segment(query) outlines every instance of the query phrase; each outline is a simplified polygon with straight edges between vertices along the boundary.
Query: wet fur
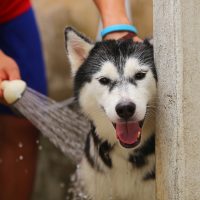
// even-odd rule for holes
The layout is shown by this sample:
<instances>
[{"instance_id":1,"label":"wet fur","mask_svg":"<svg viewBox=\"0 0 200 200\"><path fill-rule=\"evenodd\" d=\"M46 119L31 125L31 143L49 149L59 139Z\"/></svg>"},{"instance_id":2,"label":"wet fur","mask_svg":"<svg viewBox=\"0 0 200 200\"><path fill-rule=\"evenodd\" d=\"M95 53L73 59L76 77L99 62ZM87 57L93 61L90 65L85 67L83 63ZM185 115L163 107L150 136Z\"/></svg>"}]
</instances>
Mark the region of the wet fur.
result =
<instances>
[{"instance_id":1,"label":"wet fur","mask_svg":"<svg viewBox=\"0 0 200 200\"><path fill-rule=\"evenodd\" d=\"M65 32L67 54L70 62L74 79L74 86L75 96L83 112L91 121L91 130L87 138L85 149L85 156L82 161L79 173L80 179L84 184L88 199L99 200L106 200L110 198L114 200L155 200L155 131L155 119L154 112L157 76L153 58L153 46L147 41L140 43L135 43L131 40L121 41L104 41L93 44L88 38L71 28L67 28ZM111 122L118 120L114 107L121 99L125 100L129 99L134 102L137 106L135 117L138 119L146 117L144 123L142 130L142 137L140 145L133 149L127 149L121 146L116 137L115 130ZM140 69L148 71L144 80L139 82L133 79L135 72ZM104 87L99 85L98 78L102 76L108 76L112 80L111 84Z\"/></svg>"}]
</instances>

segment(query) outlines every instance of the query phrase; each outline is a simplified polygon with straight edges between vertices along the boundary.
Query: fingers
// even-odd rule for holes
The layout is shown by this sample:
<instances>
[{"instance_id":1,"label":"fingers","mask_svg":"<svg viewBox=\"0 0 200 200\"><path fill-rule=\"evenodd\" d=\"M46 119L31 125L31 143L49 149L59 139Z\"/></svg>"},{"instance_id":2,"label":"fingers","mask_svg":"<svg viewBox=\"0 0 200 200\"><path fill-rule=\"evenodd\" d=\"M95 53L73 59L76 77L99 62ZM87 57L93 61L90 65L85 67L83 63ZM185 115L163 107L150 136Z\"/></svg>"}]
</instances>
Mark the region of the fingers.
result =
<instances>
[{"instance_id":1,"label":"fingers","mask_svg":"<svg viewBox=\"0 0 200 200\"><path fill-rule=\"evenodd\" d=\"M16 65L12 65L14 66L5 67L5 69L1 69L0 72L0 99L3 98L3 91L1 87L2 82L5 80L16 80L21 78L20 75L18 68L18 66Z\"/></svg>"},{"instance_id":2,"label":"fingers","mask_svg":"<svg viewBox=\"0 0 200 200\"><path fill-rule=\"evenodd\" d=\"M0 70L0 99L3 98L3 91L1 87L2 82L5 80L15 80L20 79L20 74L18 69L14 67L12 68L8 68L10 67L6 68L6 71ZM0 101L1 104L3 102L1 101Z\"/></svg>"},{"instance_id":3,"label":"fingers","mask_svg":"<svg viewBox=\"0 0 200 200\"><path fill-rule=\"evenodd\" d=\"M127 32L113 32L111 33L110 33L103 38L105 40L116 40L121 39L125 34L126 36Z\"/></svg>"},{"instance_id":4,"label":"fingers","mask_svg":"<svg viewBox=\"0 0 200 200\"><path fill-rule=\"evenodd\" d=\"M7 78L7 76L4 70L0 70L0 98L4 97L3 96L3 90L1 89L1 85L2 81L6 80Z\"/></svg>"},{"instance_id":5,"label":"fingers","mask_svg":"<svg viewBox=\"0 0 200 200\"><path fill-rule=\"evenodd\" d=\"M0 50L0 98L1 100L3 96L3 92L1 88L2 81L7 80L14 80L22 78L20 77L20 73L17 63L10 57L6 55Z\"/></svg>"},{"instance_id":6,"label":"fingers","mask_svg":"<svg viewBox=\"0 0 200 200\"><path fill-rule=\"evenodd\" d=\"M17 64L14 59L13 59L5 54L0 50L0 79L2 78L7 78L5 79L11 80L20 79L20 73L19 68ZM6 77L5 76L6 73Z\"/></svg>"},{"instance_id":7,"label":"fingers","mask_svg":"<svg viewBox=\"0 0 200 200\"><path fill-rule=\"evenodd\" d=\"M141 40L137 35L133 37L133 41L136 42L143 42L142 38Z\"/></svg>"},{"instance_id":8,"label":"fingers","mask_svg":"<svg viewBox=\"0 0 200 200\"><path fill-rule=\"evenodd\" d=\"M125 38L128 34L129 34L131 33L123 32L112 32L114 33L110 33L103 38L104 40L108 40L113 39L111 40L115 39L113 40L118 40L123 38L126 39L130 39L130 37L129 38ZM132 39L133 37L133 41L136 42L143 42L143 40L136 35L132 34L130 34L135 36L131 36Z\"/></svg>"},{"instance_id":9,"label":"fingers","mask_svg":"<svg viewBox=\"0 0 200 200\"><path fill-rule=\"evenodd\" d=\"M13 67L9 66L11 67L7 67L6 72L8 76L8 79L11 80L21 79L19 69L16 63L11 66Z\"/></svg>"}]
</instances>

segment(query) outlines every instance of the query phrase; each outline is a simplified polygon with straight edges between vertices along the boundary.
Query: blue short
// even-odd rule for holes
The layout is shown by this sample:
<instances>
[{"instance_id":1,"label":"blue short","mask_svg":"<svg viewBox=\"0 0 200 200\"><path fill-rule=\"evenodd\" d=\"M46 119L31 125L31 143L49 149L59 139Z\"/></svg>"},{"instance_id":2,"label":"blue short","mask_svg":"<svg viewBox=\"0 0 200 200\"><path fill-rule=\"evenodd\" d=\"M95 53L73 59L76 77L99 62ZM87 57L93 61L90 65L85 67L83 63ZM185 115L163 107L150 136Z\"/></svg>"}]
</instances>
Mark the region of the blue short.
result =
<instances>
[{"instance_id":1,"label":"blue short","mask_svg":"<svg viewBox=\"0 0 200 200\"><path fill-rule=\"evenodd\" d=\"M6 23L0 24L0 49L6 54L14 59L17 63L20 69L21 76L23 80L27 83L27 85L35 90L39 91L40 93L47 94L47 90L45 68L42 52L41 44L37 26L34 14L32 9L29 10L12 20ZM0 105L0 114L12 114L12 112L7 106Z\"/></svg>"}]
</instances>

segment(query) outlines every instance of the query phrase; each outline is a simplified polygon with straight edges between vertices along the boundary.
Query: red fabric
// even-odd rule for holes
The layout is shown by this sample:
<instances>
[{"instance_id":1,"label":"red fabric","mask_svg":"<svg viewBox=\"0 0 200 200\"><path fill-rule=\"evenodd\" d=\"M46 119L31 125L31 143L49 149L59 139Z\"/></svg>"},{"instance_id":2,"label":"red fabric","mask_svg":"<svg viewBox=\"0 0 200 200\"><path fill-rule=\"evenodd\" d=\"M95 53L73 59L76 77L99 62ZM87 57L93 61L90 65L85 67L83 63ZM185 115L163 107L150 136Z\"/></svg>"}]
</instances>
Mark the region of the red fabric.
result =
<instances>
[{"instance_id":1,"label":"red fabric","mask_svg":"<svg viewBox=\"0 0 200 200\"><path fill-rule=\"evenodd\" d=\"M31 5L30 0L0 0L0 23L4 23L15 18L16 17L20 15L29 9Z\"/></svg>"}]
</instances>

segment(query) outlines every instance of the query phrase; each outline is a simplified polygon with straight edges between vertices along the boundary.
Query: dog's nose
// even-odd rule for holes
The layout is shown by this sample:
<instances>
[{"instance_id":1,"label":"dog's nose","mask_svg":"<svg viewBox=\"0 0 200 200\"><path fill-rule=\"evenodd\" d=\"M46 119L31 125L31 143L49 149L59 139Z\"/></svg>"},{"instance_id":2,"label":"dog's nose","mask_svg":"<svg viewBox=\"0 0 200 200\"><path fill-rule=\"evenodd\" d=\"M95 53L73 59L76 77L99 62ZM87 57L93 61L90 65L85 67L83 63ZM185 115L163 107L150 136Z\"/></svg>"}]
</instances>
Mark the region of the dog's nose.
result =
<instances>
[{"instance_id":1,"label":"dog's nose","mask_svg":"<svg viewBox=\"0 0 200 200\"><path fill-rule=\"evenodd\" d=\"M130 102L125 102L117 104L116 108L115 109L119 117L125 120L127 120L132 117L135 111L136 107L136 105L134 103Z\"/></svg>"}]
</instances>

